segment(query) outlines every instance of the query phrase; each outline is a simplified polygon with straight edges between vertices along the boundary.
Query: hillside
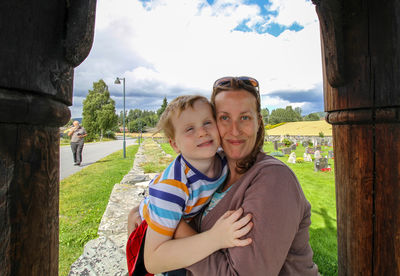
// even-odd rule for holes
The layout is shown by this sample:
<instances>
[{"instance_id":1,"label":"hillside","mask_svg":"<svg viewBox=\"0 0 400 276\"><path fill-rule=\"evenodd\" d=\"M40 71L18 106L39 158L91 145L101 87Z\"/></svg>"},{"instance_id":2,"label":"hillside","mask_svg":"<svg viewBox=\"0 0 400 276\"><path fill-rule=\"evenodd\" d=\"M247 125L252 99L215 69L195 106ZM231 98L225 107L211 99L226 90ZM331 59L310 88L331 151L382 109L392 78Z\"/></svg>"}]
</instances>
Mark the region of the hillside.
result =
<instances>
[{"instance_id":1,"label":"hillside","mask_svg":"<svg viewBox=\"0 0 400 276\"><path fill-rule=\"evenodd\" d=\"M293 122L287 123L281 126L268 130L267 131L267 135L287 135L287 134L292 136L296 135L313 136L318 136L320 132L323 132L324 136L332 136L332 125L328 124L324 119L319 121L311 121Z\"/></svg>"}]
</instances>

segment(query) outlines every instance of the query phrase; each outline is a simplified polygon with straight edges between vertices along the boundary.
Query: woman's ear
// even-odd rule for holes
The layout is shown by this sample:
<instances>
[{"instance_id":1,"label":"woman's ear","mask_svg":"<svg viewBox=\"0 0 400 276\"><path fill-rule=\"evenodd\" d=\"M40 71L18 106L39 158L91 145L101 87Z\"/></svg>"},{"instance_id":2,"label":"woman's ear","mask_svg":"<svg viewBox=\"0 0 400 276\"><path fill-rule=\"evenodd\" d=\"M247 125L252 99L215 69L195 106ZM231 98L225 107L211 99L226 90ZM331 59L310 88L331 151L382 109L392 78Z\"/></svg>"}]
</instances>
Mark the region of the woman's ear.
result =
<instances>
[{"instance_id":1,"label":"woman's ear","mask_svg":"<svg viewBox=\"0 0 400 276\"><path fill-rule=\"evenodd\" d=\"M175 139L169 139L169 142L174 151L178 154L180 153L180 151L176 143Z\"/></svg>"}]
</instances>

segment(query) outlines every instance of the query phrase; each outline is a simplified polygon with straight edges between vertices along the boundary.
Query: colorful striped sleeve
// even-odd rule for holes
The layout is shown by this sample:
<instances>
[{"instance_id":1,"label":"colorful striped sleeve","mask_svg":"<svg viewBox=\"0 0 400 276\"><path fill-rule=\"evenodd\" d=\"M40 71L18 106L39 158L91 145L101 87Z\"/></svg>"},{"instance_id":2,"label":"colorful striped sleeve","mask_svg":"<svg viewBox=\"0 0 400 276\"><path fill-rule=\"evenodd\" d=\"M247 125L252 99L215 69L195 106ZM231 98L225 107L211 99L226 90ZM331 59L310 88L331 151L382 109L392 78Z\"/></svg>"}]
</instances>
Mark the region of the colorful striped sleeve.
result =
<instances>
[{"instance_id":1,"label":"colorful striped sleeve","mask_svg":"<svg viewBox=\"0 0 400 276\"><path fill-rule=\"evenodd\" d=\"M149 186L149 194L143 206L143 216L149 226L155 231L163 235L169 236L173 236L175 230L182 216L186 206L186 203L189 197L189 192L187 186L182 182L172 179L159 179L159 182L153 182L151 186Z\"/></svg>"}]
</instances>

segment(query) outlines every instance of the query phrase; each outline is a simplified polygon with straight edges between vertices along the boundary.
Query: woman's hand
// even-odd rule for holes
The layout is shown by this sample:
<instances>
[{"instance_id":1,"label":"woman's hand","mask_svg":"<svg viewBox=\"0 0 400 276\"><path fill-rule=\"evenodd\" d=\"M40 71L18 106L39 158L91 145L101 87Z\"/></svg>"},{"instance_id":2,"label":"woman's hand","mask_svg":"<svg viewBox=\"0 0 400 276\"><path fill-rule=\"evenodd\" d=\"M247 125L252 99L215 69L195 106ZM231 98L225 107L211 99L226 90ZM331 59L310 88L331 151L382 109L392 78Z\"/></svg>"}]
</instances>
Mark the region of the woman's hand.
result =
<instances>
[{"instance_id":1,"label":"woman's hand","mask_svg":"<svg viewBox=\"0 0 400 276\"><path fill-rule=\"evenodd\" d=\"M253 228L253 224L251 221L252 217L251 213L241 218L244 209L240 208L235 211L228 211L218 219L214 225L209 231L212 238L212 242L216 242L219 246L220 249L224 248L228 248L238 246L247 246L252 242L252 238L240 239L240 238L246 235Z\"/></svg>"},{"instance_id":2,"label":"woman's hand","mask_svg":"<svg viewBox=\"0 0 400 276\"><path fill-rule=\"evenodd\" d=\"M142 220L139 213L139 206L135 206L137 207L132 208L128 216L128 238L132 232L141 224Z\"/></svg>"}]
</instances>

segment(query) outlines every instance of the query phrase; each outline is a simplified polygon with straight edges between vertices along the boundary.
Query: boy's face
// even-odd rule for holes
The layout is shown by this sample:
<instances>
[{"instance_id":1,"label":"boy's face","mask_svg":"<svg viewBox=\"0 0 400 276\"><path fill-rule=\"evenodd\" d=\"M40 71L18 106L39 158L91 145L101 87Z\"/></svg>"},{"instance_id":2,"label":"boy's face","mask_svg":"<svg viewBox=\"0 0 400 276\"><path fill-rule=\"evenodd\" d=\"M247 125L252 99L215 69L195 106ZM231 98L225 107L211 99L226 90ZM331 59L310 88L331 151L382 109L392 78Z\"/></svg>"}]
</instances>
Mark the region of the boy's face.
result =
<instances>
[{"instance_id":1,"label":"boy's face","mask_svg":"<svg viewBox=\"0 0 400 276\"><path fill-rule=\"evenodd\" d=\"M184 157L184 158L190 162L208 159L214 156L220 144L220 139L216 123L213 116L211 106L207 103L199 100L194 103L193 108L188 108L180 113L178 117L176 113L171 117L175 132L175 138L170 140L170 144L177 153L181 153Z\"/></svg>"}]
</instances>

